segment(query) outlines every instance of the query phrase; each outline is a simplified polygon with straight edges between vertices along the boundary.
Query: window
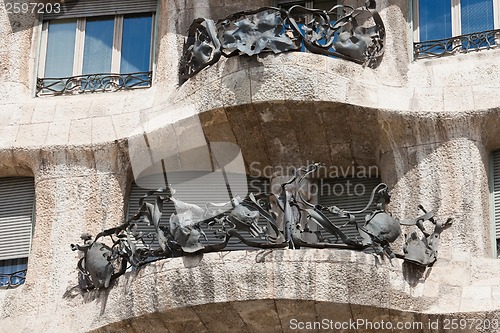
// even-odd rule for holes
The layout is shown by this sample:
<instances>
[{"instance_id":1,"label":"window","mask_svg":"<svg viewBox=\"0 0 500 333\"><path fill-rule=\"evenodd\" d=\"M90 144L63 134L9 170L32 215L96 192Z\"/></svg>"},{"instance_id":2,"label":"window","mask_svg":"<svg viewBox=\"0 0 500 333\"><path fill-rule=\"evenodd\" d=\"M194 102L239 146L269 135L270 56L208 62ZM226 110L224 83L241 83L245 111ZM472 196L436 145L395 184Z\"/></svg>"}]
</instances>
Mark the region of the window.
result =
<instances>
[{"instance_id":1,"label":"window","mask_svg":"<svg viewBox=\"0 0 500 333\"><path fill-rule=\"evenodd\" d=\"M491 215L492 219L493 239L496 240L494 245L495 245L494 251L496 251L496 256L500 258L500 149L492 153L490 167L490 183L491 205Z\"/></svg>"},{"instance_id":2,"label":"window","mask_svg":"<svg viewBox=\"0 0 500 333\"><path fill-rule=\"evenodd\" d=\"M414 18L414 41L418 44L415 51L416 57L446 54L456 51L466 52L470 49L475 49L495 46L498 42L498 33L492 30L500 28L500 21L498 3L493 0L445 0L441 1L423 0L414 0L413 4Z\"/></svg>"},{"instance_id":3,"label":"window","mask_svg":"<svg viewBox=\"0 0 500 333\"><path fill-rule=\"evenodd\" d=\"M137 3L130 0L124 1L110 1L96 0L94 1L80 1L61 15L51 14L45 15L43 19L41 48L38 72L37 94L57 94L81 92L107 91L140 87L147 87L151 85L155 12L156 8L156 0L148 0Z\"/></svg>"},{"instance_id":4,"label":"window","mask_svg":"<svg viewBox=\"0 0 500 333\"><path fill-rule=\"evenodd\" d=\"M352 211L358 211L363 209L369 203L372 191L377 185L381 183L380 178L376 177L368 177L364 178L354 177L347 177L345 178L340 178L320 179L318 186L319 193L318 198L319 204L326 207L332 206L336 206L341 209ZM354 225L350 224L346 224L349 219L339 217L330 213L326 213L327 217L343 232L350 238L355 240L359 240L359 234ZM340 239L336 239L336 237L323 229L321 229L322 236L332 243L342 243ZM365 217L366 213L361 214L356 214L356 223L361 227L365 222ZM370 209L376 208L374 203Z\"/></svg>"},{"instance_id":5,"label":"window","mask_svg":"<svg viewBox=\"0 0 500 333\"><path fill-rule=\"evenodd\" d=\"M29 253L30 254L33 225L34 197L34 185L33 178L25 177L18 177L14 178L0 178L0 288L7 288L16 286L24 283L26 272Z\"/></svg>"},{"instance_id":6,"label":"window","mask_svg":"<svg viewBox=\"0 0 500 333\"><path fill-rule=\"evenodd\" d=\"M321 9L326 11L330 11L333 7L341 4L341 0L324 0L304 1L282 0L277 0L276 4L278 8L282 8L288 10L292 7L298 5L302 6L309 9ZM339 7L337 10L337 16L340 16L342 14L342 10ZM300 23L304 23L304 20L298 22ZM302 19L309 19L307 16Z\"/></svg>"},{"instance_id":7,"label":"window","mask_svg":"<svg viewBox=\"0 0 500 333\"><path fill-rule=\"evenodd\" d=\"M280 8L288 9L291 7L295 5L299 5L307 8L314 9L322 9L328 11L341 2L337 0L316 0L312 1L312 0L307 1L285 0L278 0L276 5Z\"/></svg>"},{"instance_id":8,"label":"window","mask_svg":"<svg viewBox=\"0 0 500 333\"><path fill-rule=\"evenodd\" d=\"M276 4L278 8L282 8L288 10L292 7L298 5L310 9L321 9L327 11L332 10L335 6L339 5L343 2L339 0L324 0L304 1L282 0L278 0ZM295 13L294 17L297 21L299 28L303 30L304 23L311 21L312 17L310 14ZM332 19L331 24L334 24L338 17L342 16L343 12L341 8L336 8L336 16L329 15L330 19ZM328 41L325 39L323 39L318 42L323 46ZM306 49L303 45L300 51L305 52ZM334 36L334 42L337 38L337 35Z\"/></svg>"},{"instance_id":9,"label":"window","mask_svg":"<svg viewBox=\"0 0 500 333\"><path fill-rule=\"evenodd\" d=\"M215 203L222 203L227 202L227 191L219 191L213 190L222 184L214 184L214 179L210 177L203 179L207 174L206 172L194 171L187 171L185 172L171 172L168 176L168 183L172 185L177 191L175 195L178 199L190 203L197 204L204 208L204 203L208 200ZM163 174L154 175L140 178L139 183L148 189L141 188L133 182L128 201L127 214L127 219L137 212L139 208L139 200L148 190L165 187L165 178ZM240 186L237 182L241 177L233 177L228 173L232 190L240 188L254 194L270 192L270 184L268 180L264 178L257 178L247 177L247 184ZM163 208L163 214L160 221L160 225L168 228L170 216L175 212L175 208L172 203L167 203ZM202 238L199 239L202 244L216 244L223 241L215 237L214 230L201 226L207 236L208 242ZM246 245L242 243L237 239L233 237L226 246L225 250L235 250L248 249ZM138 231L142 231L145 236L149 233L154 233L154 226L148 226L143 221L138 224ZM241 235L247 239L252 240L252 236L247 231L240 231ZM262 227L267 226L267 222L262 216L258 223ZM245 194L237 193L233 195L238 195L243 199ZM155 201L148 198L148 202L152 203ZM157 243L152 243L156 247ZM175 184L183 184L178 186Z\"/></svg>"}]
</instances>

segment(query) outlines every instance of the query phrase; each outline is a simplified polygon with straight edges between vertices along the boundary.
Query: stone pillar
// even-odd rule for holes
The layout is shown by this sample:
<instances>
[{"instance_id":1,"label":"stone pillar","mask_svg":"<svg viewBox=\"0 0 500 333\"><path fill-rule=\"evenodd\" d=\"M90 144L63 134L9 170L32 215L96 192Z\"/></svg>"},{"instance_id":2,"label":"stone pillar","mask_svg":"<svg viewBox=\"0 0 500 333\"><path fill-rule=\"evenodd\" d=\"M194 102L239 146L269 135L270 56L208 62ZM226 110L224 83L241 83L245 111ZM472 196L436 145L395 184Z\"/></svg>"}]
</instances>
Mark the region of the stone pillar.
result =
<instances>
[{"instance_id":1,"label":"stone pillar","mask_svg":"<svg viewBox=\"0 0 500 333\"><path fill-rule=\"evenodd\" d=\"M414 218L422 213L417 207L420 203L428 210L434 211L437 219L444 223L449 216L454 219L453 226L442 233L439 252L439 259L460 260L469 257L492 257L491 223L489 216L488 153L481 143L476 125L472 121L465 123L459 119L411 119L412 126L406 126L408 119L393 117L392 121L383 122L383 141L389 146L382 148L381 163L382 181L387 182L392 190L392 200L389 208L397 218ZM428 231L434 230L432 224L427 223ZM408 228L403 228L403 234L411 232Z\"/></svg>"},{"instance_id":2,"label":"stone pillar","mask_svg":"<svg viewBox=\"0 0 500 333\"><path fill-rule=\"evenodd\" d=\"M42 151L38 155L34 171L36 199L34 231L26 281L24 285L8 294L2 305L9 308L9 316L24 317L37 316L33 322L40 327L44 321L51 322L51 315L64 316L64 310L69 315L74 307L81 307L81 311L89 311L86 315L79 313L84 319L88 316L89 320L101 310L94 305L82 307L83 299L78 288L78 275L77 264L80 253L71 251L70 244L81 243L80 236L87 231L95 237L99 232L122 223L124 219L124 206L127 187L127 162L122 147L113 146L108 148L90 150L82 149L63 149L51 152Z\"/></svg>"}]
</instances>

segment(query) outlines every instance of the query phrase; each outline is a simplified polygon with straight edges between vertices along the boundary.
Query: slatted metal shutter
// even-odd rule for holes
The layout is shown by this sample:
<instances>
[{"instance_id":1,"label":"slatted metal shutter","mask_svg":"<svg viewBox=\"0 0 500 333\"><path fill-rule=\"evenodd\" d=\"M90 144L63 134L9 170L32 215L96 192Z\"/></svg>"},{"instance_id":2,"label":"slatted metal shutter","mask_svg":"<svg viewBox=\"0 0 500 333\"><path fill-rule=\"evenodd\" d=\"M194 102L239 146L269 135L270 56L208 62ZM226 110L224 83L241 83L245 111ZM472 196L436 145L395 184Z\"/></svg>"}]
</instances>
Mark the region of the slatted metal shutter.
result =
<instances>
[{"instance_id":1,"label":"slatted metal shutter","mask_svg":"<svg viewBox=\"0 0 500 333\"><path fill-rule=\"evenodd\" d=\"M0 178L0 260L4 260L28 257L30 252L33 226L33 216L35 192L33 178L27 177L16 177L14 178Z\"/></svg>"},{"instance_id":2,"label":"slatted metal shutter","mask_svg":"<svg viewBox=\"0 0 500 333\"><path fill-rule=\"evenodd\" d=\"M74 0L72 1L68 1L61 5L61 10L58 14L54 11L43 15L44 20L70 18L87 17L139 13L155 12L157 7L157 0L143 0L139 1L131 0L82 0L78 1Z\"/></svg>"},{"instance_id":3,"label":"slatted metal shutter","mask_svg":"<svg viewBox=\"0 0 500 333\"><path fill-rule=\"evenodd\" d=\"M175 183L187 182L183 184L183 193L177 192L174 197L190 203L194 203L190 199L198 197L205 199L207 198L214 203L222 203L227 202L227 191L224 193L214 188L220 187L221 183L215 183L217 179L203 177L207 173L199 172L184 172L180 173L169 173L168 183L172 184L175 189ZM249 188L247 192L257 194L263 192L269 193L270 189L269 181L266 179L246 177L233 177L229 172L228 176L233 191L238 188L245 189ZM127 216L131 216L137 212L139 208L139 199L148 191L133 182L129 198ZM141 178L139 182L143 187L150 189L164 187L165 181L163 175L155 175L147 177ZM176 211L172 202L163 207L163 214L159 224L168 228L170 216ZM208 242L201 237L200 240L203 245L222 243L221 239L215 238L214 231L207 228L202 228L208 238ZM224 250L232 250L249 249L246 245L242 243L236 238L232 238ZM142 222L138 222L138 229L145 234L155 232L153 226L148 226ZM242 236L249 240L264 242L266 241L254 238L247 232L240 232ZM261 218L258 224L262 227L267 225L266 219ZM247 193L242 194L237 191L232 195L239 195L242 199ZM192 179L198 180L190 185L189 184ZM246 184L238 184L238 182L246 181ZM147 200L149 202L153 204L154 200Z\"/></svg>"},{"instance_id":4,"label":"slatted metal shutter","mask_svg":"<svg viewBox=\"0 0 500 333\"><path fill-rule=\"evenodd\" d=\"M492 153L492 175L493 181L492 179L493 213L493 221L495 229L495 235L496 239L500 239L500 150L498 150Z\"/></svg>"},{"instance_id":5,"label":"slatted metal shutter","mask_svg":"<svg viewBox=\"0 0 500 333\"><path fill-rule=\"evenodd\" d=\"M337 206L338 208L353 211L363 210L368 203L373 189L381 182L379 178L348 178L323 179L319 180L319 204L326 207L333 206ZM352 239L359 239L359 235L355 226L351 224L348 224L341 229L346 235ZM332 214L328 213L326 214L337 227L341 227L348 222L348 218L341 218ZM356 214L356 223L360 226L364 225L366 212L361 214ZM342 242L321 228L321 233L325 236L329 238L331 242ZM377 206L373 205L372 209Z\"/></svg>"}]
</instances>

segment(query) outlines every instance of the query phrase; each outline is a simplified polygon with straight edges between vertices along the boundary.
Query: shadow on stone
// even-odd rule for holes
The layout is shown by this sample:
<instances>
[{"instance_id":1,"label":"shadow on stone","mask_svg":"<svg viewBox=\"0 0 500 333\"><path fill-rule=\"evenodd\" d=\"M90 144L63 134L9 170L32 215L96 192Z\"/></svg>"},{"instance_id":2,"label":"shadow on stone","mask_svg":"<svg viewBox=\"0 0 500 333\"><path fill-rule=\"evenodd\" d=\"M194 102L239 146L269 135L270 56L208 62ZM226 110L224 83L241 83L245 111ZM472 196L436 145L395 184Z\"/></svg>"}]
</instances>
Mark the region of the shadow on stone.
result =
<instances>
[{"instance_id":1,"label":"shadow on stone","mask_svg":"<svg viewBox=\"0 0 500 333\"><path fill-rule=\"evenodd\" d=\"M429 274L429 272L425 275L426 269L428 267L414 264L405 261L402 266L402 269L404 278L412 288L418 285L418 283L423 283Z\"/></svg>"}]
</instances>

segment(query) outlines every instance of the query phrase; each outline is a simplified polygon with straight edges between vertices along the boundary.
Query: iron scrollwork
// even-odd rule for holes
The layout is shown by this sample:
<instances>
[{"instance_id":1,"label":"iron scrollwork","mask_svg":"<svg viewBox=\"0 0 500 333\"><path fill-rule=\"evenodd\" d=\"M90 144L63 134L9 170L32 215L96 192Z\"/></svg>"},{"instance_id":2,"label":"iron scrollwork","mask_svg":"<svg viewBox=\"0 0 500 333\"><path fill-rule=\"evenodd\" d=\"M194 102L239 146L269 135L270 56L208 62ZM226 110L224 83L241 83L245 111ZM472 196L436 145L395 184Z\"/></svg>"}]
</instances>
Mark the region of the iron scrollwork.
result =
<instances>
[{"instance_id":1,"label":"iron scrollwork","mask_svg":"<svg viewBox=\"0 0 500 333\"><path fill-rule=\"evenodd\" d=\"M103 231L93 240L89 234L82 235L83 245L71 245L72 249L81 251L83 255L78 264L80 275L80 287L85 290L96 288L108 288L111 281L123 274L130 267L139 267L154 261L178 256L202 258L203 253L222 251L226 248L230 239L236 239L250 248L271 249L292 249L304 247L345 249L370 252L391 259L398 257L409 263L425 267L432 266L436 260L440 233L451 225L451 218L444 223L436 221L434 214L419 206L424 214L414 219L399 220L386 210L391 197L387 185L382 183L373 189L369 202L362 210L350 211L334 206L326 207L308 202L299 191L305 179L318 170L319 163L295 169L292 179L280 184L280 194L251 194L243 199L236 197L225 203L209 203L202 207L177 199L174 188L163 188L147 192L139 201L140 208L137 213L120 226ZM402 254L394 253L390 246L402 233L401 225L417 227L424 236L420 239L415 231L407 238ZM175 213L171 215L167 226L160 223L164 206L168 203L175 205ZM137 230L139 222L154 226L154 233L147 235ZM344 218L348 221L342 227L333 223L328 214ZM358 233L354 236L348 236L342 229L347 225L352 225ZM424 225L425 220L436 226L431 234L427 232ZM364 223L358 225L355 217L360 214L366 214ZM206 235L207 230L214 233L216 241L209 241ZM336 242L329 241L325 236L324 231L336 238ZM264 218L267 226L258 225L259 218ZM310 224L319 225L314 229Z\"/></svg>"},{"instance_id":2,"label":"iron scrollwork","mask_svg":"<svg viewBox=\"0 0 500 333\"><path fill-rule=\"evenodd\" d=\"M345 5L336 5L329 11L314 9L310 9L297 5L292 7L288 10L272 7L264 7L257 10L238 12L216 22L209 19L199 18L194 21L189 30L184 46L184 50L180 65L180 80L181 84L205 68L218 62L222 56L229 57L240 55L252 56L266 52L272 52L276 54L284 52L306 50L310 52L327 56L332 56L352 61L366 66L375 67L383 55L385 46L385 28L382 20L375 7L375 1L366 1L365 7L355 8Z\"/></svg>"},{"instance_id":3,"label":"iron scrollwork","mask_svg":"<svg viewBox=\"0 0 500 333\"><path fill-rule=\"evenodd\" d=\"M152 80L152 72L136 72L138 73L118 74L93 74L59 78L37 78L37 96L47 94L58 95L78 93L97 92L116 91L141 87L150 87Z\"/></svg>"},{"instance_id":4,"label":"iron scrollwork","mask_svg":"<svg viewBox=\"0 0 500 333\"><path fill-rule=\"evenodd\" d=\"M464 53L497 47L498 43L497 42L500 35L500 29L495 30L489 30L475 33L467 34L449 38L436 40L432 40L414 43L414 58L417 59L421 58L438 57L460 53Z\"/></svg>"}]
</instances>

